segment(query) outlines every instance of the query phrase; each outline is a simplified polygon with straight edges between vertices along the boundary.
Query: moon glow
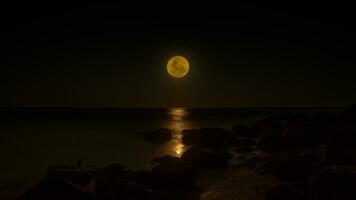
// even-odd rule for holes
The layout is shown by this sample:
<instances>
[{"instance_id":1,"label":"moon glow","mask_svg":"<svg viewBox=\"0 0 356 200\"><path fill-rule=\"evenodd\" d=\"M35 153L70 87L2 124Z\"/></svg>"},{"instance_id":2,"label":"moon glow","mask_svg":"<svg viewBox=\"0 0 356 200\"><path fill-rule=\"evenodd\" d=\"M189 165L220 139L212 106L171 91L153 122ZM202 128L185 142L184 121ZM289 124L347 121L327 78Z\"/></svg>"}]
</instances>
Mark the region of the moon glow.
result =
<instances>
[{"instance_id":1,"label":"moon glow","mask_svg":"<svg viewBox=\"0 0 356 200\"><path fill-rule=\"evenodd\" d=\"M187 59L181 56L175 56L171 58L170 58L167 64L167 70L170 75L176 78L181 78L187 75L189 71L189 63Z\"/></svg>"}]
</instances>

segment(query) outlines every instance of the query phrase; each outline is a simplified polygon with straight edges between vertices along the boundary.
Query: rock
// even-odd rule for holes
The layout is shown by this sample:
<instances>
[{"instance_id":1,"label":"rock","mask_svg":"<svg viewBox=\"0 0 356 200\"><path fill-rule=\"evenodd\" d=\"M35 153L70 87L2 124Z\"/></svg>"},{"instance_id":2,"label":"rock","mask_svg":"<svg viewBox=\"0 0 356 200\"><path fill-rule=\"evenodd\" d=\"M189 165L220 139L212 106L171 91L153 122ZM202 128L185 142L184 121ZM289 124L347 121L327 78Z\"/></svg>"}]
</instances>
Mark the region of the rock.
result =
<instances>
[{"instance_id":1,"label":"rock","mask_svg":"<svg viewBox=\"0 0 356 200\"><path fill-rule=\"evenodd\" d=\"M341 199L346 200L352 200L356 199L355 184L356 186L356 166L354 165L349 166L345 165L340 165L336 166L330 166L325 168L320 171L315 172L311 177L309 183L308 190L309 194L309 198L315 200L337 200Z\"/></svg>"},{"instance_id":2,"label":"rock","mask_svg":"<svg viewBox=\"0 0 356 200\"><path fill-rule=\"evenodd\" d=\"M25 192L19 199L20 200L49 200L47 199L56 200L64 200L62 199L71 200L90 200L94 199L94 196L81 190L81 189L75 186L67 181L63 179L62 179L49 178L42 181L33 188Z\"/></svg>"},{"instance_id":3,"label":"rock","mask_svg":"<svg viewBox=\"0 0 356 200\"><path fill-rule=\"evenodd\" d=\"M282 184L284 185L278 185L266 191L265 196L266 200L301 200L305 199L301 193L290 185Z\"/></svg>"},{"instance_id":4,"label":"rock","mask_svg":"<svg viewBox=\"0 0 356 200\"><path fill-rule=\"evenodd\" d=\"M167 142L172 139L171 131L168 129L164 128L160 128L160 129L155 130L145 135L144 138L145 140L150 142L159 143Z\"/></svg>"},{"instance_id":5,"label":"rock","mask_svg":"<svg viewBox=\"0 0 356 200\"><path fill-rule=\"evenodd\" d=\"M224 152L220 153L214 153L204 150L197 148L194 147L190 148L183 154L181 158L183 162L184 163L188 165L198 166L205 167L223 167L227 166L229 161L232 157L233 156L229 153Z\"/></svg>"},{"instance_id":6,"label":"rock","mask_svg":"<svg viewBox=\"0 0 356 200\"><path fill-rule=\"evenodd\" d=\"M195 145L199 143L201 139L201 137L200 133L198 129L187 129L183 130L183 132L182 143L186 145Z\"/></svg>"}]
</instances>

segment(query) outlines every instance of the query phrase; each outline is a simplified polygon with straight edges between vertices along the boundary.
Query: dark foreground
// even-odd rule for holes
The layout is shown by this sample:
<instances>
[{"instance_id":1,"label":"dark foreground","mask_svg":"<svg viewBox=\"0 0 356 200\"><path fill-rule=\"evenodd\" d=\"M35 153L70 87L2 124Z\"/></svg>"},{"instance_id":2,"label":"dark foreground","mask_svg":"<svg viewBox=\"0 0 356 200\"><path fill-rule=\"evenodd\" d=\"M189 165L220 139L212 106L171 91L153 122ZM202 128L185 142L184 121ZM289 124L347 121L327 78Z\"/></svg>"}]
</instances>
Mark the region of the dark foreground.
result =
<instances>
[{"instance_id":1,"label":"dark foreground","mask_svg":"<svg viewBox=\"0 0 356 200\"><path fill-rule=\"evenodd\" d=\"M76 166L61 165L50 167L45 174L42 181L22 195L21 200L44 199L77 199L81 200L98 199L120 200L147 199L250 199L284 200L313 199L356 199L356 132L356 106L352 106L345 111L337 114L319 113L311 115L305 114L285 114L272 116L255 122L251 125L236 124L231 131L219 128L184 129L182 142L190 147L181 157L165 156L152 160L152 169L147 171L136 171L128 169L118 163L101 167L84 168L80 160ZM171 139L170 129L159 129L146 135L145 140L154 143L163 143Z\"/></svg>"}]
</instances>

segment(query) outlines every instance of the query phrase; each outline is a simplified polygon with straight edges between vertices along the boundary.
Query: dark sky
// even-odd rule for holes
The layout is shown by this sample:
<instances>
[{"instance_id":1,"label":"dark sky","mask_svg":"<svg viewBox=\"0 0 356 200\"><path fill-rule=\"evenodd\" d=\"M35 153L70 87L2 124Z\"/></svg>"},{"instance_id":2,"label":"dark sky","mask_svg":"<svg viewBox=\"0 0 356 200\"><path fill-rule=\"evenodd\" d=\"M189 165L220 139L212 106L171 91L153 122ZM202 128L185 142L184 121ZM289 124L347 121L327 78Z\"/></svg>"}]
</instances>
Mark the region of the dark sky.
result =
<instances>
[{"instance_id":1,"label":"dark sky","mask_svg":"<svg viewBox=\"0 0 356 200\"><path fill-rule=\"evenodd\" d=\"M286 2L277 4L238 3L228 3L221 0L214 3L185 1L145 3L129 1L113 4L35 4L31 3L1 5L1 47L2 54L0 74L0 106L47 106L118 107L252 107L277 106L348 106L356 101L356 75L354 13L352 4L343 4L339 1L320 4ZM184 79L174 79L167 74L165 66L168 59L174 55L182 55L189 59L192 71Z\"/></svg>"}]
</instances>

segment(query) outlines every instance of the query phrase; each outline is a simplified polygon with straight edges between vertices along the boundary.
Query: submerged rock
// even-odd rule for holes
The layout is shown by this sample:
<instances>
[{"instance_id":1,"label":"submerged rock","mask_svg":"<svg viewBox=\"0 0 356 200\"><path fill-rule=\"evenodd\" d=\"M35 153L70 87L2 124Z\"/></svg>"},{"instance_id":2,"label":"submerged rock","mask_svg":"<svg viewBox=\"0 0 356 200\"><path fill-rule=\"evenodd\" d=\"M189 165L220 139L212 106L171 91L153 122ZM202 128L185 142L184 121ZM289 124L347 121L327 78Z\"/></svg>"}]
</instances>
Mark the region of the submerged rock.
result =
<instances>
[{"instance_id":1,"label":"submerged rock","mask_svg":"<svg viewBox=\"0 0 356 200\"><path fill-rule=\"evenodd\" d=\"M159 143L167 142L172 139L172 137L171 130L165 128L162 128L158 129L146 134L144 137L145 140L150 142Z\"/></svg>"}]
</instances>

